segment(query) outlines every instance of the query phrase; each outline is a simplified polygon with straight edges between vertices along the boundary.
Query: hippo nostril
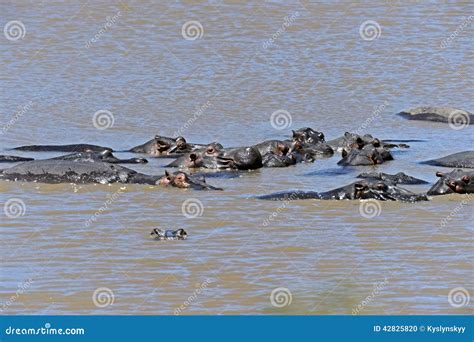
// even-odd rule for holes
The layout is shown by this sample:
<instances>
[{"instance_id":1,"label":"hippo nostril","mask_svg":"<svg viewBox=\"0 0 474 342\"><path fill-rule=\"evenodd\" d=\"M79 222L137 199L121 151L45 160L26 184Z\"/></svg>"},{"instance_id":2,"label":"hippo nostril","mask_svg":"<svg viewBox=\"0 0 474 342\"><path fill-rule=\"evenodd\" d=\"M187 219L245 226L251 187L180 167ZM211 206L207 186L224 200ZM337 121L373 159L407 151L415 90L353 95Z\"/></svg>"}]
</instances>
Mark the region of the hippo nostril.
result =
<instances>
[{"instance_id":1,"label":"hippo nostril","mask_svg":"<svg viewBox=\"0 0 474 342\"><path fill-rule=\"evenodd\" d=\"M193 160L193 162L197 160L197 154L193 153L191 153L189 157L192 162Z\"/></svg>"}]
</instances>

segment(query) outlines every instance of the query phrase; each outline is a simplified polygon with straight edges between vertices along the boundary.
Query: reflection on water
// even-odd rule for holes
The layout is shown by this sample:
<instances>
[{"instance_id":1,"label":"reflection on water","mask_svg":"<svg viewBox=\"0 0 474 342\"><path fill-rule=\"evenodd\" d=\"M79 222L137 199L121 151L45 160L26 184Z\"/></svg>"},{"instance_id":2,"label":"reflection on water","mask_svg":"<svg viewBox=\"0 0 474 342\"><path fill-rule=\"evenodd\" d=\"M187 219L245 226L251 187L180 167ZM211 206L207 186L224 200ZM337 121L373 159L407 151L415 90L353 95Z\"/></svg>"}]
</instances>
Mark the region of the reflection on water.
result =
<instances>
[{"instance_id":1,"label":"reflection on water","mask_svg":"<svg viewBox=\"0 0 474 342\"><path fill-rule=\"evenodd\" d=\"M473 111L471 24L457 30L473 10L472 4L375 3L353 4L280 3L250 4L213 2L208 4L111 3L99 1L72 4L18 2L0 5L3 21L18 19L25 25L25 36L17 40L0 39L2 62L0 105L3 149L25 144L92 143L123 150L146 141L156 134L169 135L178 132L193 142L219 141L226 146L252 144L266 139L287 137L291 130L307 125L324 132L328 140L358 129L383 139L422 139L394 155L396 160L376 169L392 173L401 171L432 182L437 168L416 163L473 147L472 127L456 131L443 124L406 121L393 114L403 109L420 105L449 105ZM382 203L373 219L360 216L360 202L297 201L286 204L255 200L254 195L290 189L325 191L353 181L356 175L370 168L339 168L336 157L283 169L264 169L233 177L213 177L207 181L226 190L217 193L155 188L146 186L60 185L0 183L1 204L14 197L25 204L18 218L1 217L2 235L0 305L9 313L63 314L67 313L124 314L280 314L389 314L468 313L473 305L451 306L447 294L459 286L472 293L472 202L462 207L445 227L440 222L461 204L462 196L448 196L424 203ZM157 242L149 239L149 232L155 227L187 229L189 240ZM150 164L133 167L145 173L162 174L168 159L151 159ZM181 211L184 200L193 198L202 204L196 217L186 218ZM270 122L272 112L288 113L282 122ZM107 111L108 121L92 121L97 111ZM429 186L414 186L414 190L425 191ZM127 158L132 155L118 152L117 156ZM21 155L37 157L33 152Z\"/></svg>"}]
</instances>

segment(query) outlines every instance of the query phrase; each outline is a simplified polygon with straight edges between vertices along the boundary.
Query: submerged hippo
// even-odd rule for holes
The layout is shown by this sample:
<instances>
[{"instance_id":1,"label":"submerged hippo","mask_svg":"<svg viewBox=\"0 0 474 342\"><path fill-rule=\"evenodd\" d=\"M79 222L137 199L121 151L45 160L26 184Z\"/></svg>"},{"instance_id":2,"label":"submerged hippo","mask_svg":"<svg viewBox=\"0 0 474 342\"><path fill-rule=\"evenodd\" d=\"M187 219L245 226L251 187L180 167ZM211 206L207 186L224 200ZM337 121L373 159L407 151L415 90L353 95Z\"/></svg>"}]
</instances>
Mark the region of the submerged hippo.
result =
<instances>
[{"instance_id":1,"label":"submerged hippo","mask_svg":"<svg viewBox=\"0 0 474 342\"><path fill-rule=\"evenodd\" d=\"M189 188L197 190L223 190L222 188L218 188L207 184L205 178L201 176L190 175L184 172L180 171L172 173L165 171L165 175L158 180L158 184L166 186L171 186L181 188Z\"/></svg>"},{"instance_id":2,"label":"submerged hippo","mask_svg":"<svg viewBox=\"0 0 474 342\"><path fill-rule=\"evenodd\" d=\"M160 177L142 174L135 171L119 165L101 162L61 160L53 160L37 160L20 163L10 168L6 169L0 171L0 180L33 182L46 183L76 183L80 184L95 183L105 184L116 183L122 183L131 184L131 183L156 185Z\"/></svg>"},{"instance_id":3,"label":"submerged hippo","mask_svg":"<svg viewBox=\"0 0 474 342\"><path fill-rule=\"evenodd\" d=\"M106 150L113 152L113 148L99 146L95 145L85 144L72 144L68 145L31 145L16 147L12 150L28 151L43 152L102 152Z\"/></svg>"},{"instance_id":4,"label":"submerged hippo","mask_svg":"<svg viewBox=\"0 0 474 342\"><path fill-rule=\"evenodd\" d=\"M371 134L366 134L362 136L355 133L345 132L344 136L331 140L326 143L335 150L339 152L345 151L349 151L355 148L361 149L367 145L371 145L377 148L384 148L388 149L393 148L408 148L409 146L403 143L401 144L394 144L393 141L394 140L386 141L375 138Z\"/></svg>"},{"instance_id":5,"label":"submerged hippo","mask_svg":"<svg viewBox=\"0 0 474 342\"><path fill-rule=\"evenodd\" d=\"M380 147L375 147L371 145L367 145L360 149L354 147L348 154L344 149L342 153L342 159L336 164L343 166L367 166L381 164L386 161L393 160L393 156L391 154L387 149Z\"/></svg>"},{"instance_id":6,"label":"submerged hippo","mask_svg":"<svg viewBox=\"0 0 474 342\"><path fill-rule=\"evenodd\" d=\"M313 162L314 158L303 150L301 143L294 141L269 140L252 146L259 151L262 157L262 163L263 167L286 167L301 162Z\"/></svg>"},{"instance_id":7,"label":"submerged hippo","mask_svg":"<svg viewBox=\"0 0 474 342\"><path fill-rule=\"evenodd\" d=\"M421 162L423 164L438 166L458 168L474 168L474 151L465 151L456 153L437 159Z\"/></svg>"},{"instance_id":8,"label":"submerged hippo","mask_svg":"<svg viewBox=\"0 0 474 342\"><path fill-rule=\"evenodd\" d=\"M16 156L6 155L0 155L0 163L8 163L15 162L28 161L35 160L32 158L28 158Z\"/></svg>"},{"instance_id":9,"label":"submerged hippo","mask_svg":"<svg viewBox=\"0 0 474 342\"><path fill-rule=\"evenodd\" d=\"M298 152L302 155L312 159L316 158L325 157L329 157L333 155L334 151L332 147L325 142L325 138L323 133L316 131L308 127L304 127L292 132L293 133L292 140L294 144L295 144L293 150Z\"/></svg>"},{"instance_id":10,"label":"submerged hippo","mask_svg":"<svg viewBox=\"0 0 474 342\"><path fill-rule=\"evenodd\" d=\"M195 150L203 147L206 145L192 144L187 142L184 137L173 138L156 135L154 138L142 144L132 148L127 152L142 153L147 154L153 156L170 156L181 155Z\"/></svg>"},{"instance_id":11,"label":"submerged hippo","mask_svg":"<svg viewBox=\"0 0 474 342\"><path fill-rule=\"evenodd\" d=\"M474 171L465 171L460 169L456 169L448 173L437 172L436 176L440 178L431 188L427 193L427 194L432 196L437 195L441 195L455 193L461 194L470 193L474 193Z\"/></svg>"},{"instance_id":12,"label":"submerged hippo","mask_svg":"<svg viewBox=\"0 0 474 342\"><path fill-rule=\"evenodd\" d=\"M105 150L101 152L79 152L57 157L51 158L49 160L66 160L75 161L104 162L118 164L143 164L149 162L144 158L138 158L120 159L114 156L110 150Z\"/></svg>"},{"instance_id":13,"label":"submerged hippo","mask_svg":"<svg viewBox=\"0 0 474 342\"><path fill-rule=\"evenodd\" d=\"M357 176L357 178L366 178L382 180L386 180L391 182L395 184L407 184L411 185L418 184L427 184L428 182L408 175L402 172L393 175L379 172L373 172L369 173L362 173Z\"/></svg>"},{"instance_id":14,"label":"submerged hippo","mask_svg":"<svg viewBox=\"0 0 474 342\"><path fill-rule=\"evenodd\" d=\"M464 110L457 109L449 107L432 107L427 106L423 107L418 107L414 108L398 113L398 115L410 120L417 120L439 122L449 123L463 125L474 124L474 115Z\"/></svg>"},{"instance_id":15,"label":"submerged hippo","mask_svg":"<svg viewBox=\"0 0 474 342\"><path fill-rule=\"evenodd\" d=\"M92 183L109 184L113 183L134 184L163 185L168 185L183 188L214 190L220 190L205 183L204 177L192 177L182 173L179 175L173 175L174 178L180 178L171 180L169 184L165 184L162 176L147 175L119 165L102 162L79 161L63 160L35 160L18 164L8 169L0 170L0 180L32 182L57 184L60 183L68 183L85 184Z\"/></svg>"},{"instance_id":16,"label":"submerged hippo","mask_svg":"<svg viewBox=\"0 0 474 342\"><path fill-rule=\"evenodd\" d=\"M172 230L164 230L156 228L154 228L150 234L151 237L155 240L183 240L187 239L187 233L184 229Z\"/></svg>"},{"instance_id":17,"label":"submerged hippo","mask_svg":"<svg viewBox=\"0 0 474 342\"><path fill-rule=\"evenodd\" d=\"M424 201L428 200L425 194L417 194L400 187L390 181L368 179L355 182L346 186L325 192L317 193L319 192L291 191L283 192L260 196L257 198L267 200L288 200L309 199L332 200L339 200L374 199L384 201L402 201L407 202Z\"/></svg>"},{"instance_id":18,"label":"submerged hippo","mask_svg":"<svg viewBox=\"0 0 474 342\"><path fill-rule=\"evenodd\" d=\"M212 143L204 148L188 153L169 164L168 167L202 168L219 169L235 169L244 170L257 169L262 167L262 157L257 148L251 146L249 147L232 148L224 149L219 143Z\"/></svg>"}]
</instances>

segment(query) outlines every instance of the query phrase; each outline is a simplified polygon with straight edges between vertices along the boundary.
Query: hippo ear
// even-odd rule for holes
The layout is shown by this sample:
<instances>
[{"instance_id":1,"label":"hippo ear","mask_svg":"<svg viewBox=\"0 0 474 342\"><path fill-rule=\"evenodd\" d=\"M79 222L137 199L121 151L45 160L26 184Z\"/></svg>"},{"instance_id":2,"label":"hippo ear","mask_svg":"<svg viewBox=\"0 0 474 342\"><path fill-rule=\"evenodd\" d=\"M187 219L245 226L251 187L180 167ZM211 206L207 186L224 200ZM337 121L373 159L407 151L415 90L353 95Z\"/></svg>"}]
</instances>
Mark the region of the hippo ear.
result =
<instances>
[{"instance_id":1,"label":"hippo ear","mask_svg":"<svg viewBox=\"0 0 474 342\"><path fill-rule=\"evenodd\" d=\"M166 169L165 171L165 176L168 177L170 176L170 174Z\"/></svg>"},{"instance_id":2,"label":"hippo ear","mask_svg":"<svg viewBox=\"0 0 474 342\"><path fill-rule=\"evenodd\" d=\"M344 135L345 137L350 138L351 137L351 133L347 132L345 132Z\"/></svg>"},{"instance_id":3,"label":"hippo ear","mask_svg":"<svg viewBox=\"0 0 474 342\"><path fill-rule=\"evenodd\" d=\"M296 137L297 134L296 133L293 129L292 132L292 136L295 137Z\"/></svg>"},{"instance_id":4,"label":"hippo ear","mask_svg":"<svg viewBox=\"0 0 474 342\"><path fill-rule=\"evenodd\" d=\"M466 175L461 178L461 179L464 183L468 184L470 181L470 177Z\"/></svg>"},{"instance_id":5,"label":"hippo ear","mask_svg":"<svg viewBox=\"0 0 474 342\"><path fill-rule=\"evenodd\" d=\"M437 173L436 171L436 176L439 177L444 177L445 174L439 171Z\"/></svg>"},{"instance_id":6,"label":"hippo ear","mask_svg":"<svg viewBox=\"0 0 474 342\"><path fill-rule=\"evenodd\" d=\"M348 152L344 149L342 149L342 150L341 154L342 152L342 157L345 158L348 154Z\"/></svg>"}]
</instances>

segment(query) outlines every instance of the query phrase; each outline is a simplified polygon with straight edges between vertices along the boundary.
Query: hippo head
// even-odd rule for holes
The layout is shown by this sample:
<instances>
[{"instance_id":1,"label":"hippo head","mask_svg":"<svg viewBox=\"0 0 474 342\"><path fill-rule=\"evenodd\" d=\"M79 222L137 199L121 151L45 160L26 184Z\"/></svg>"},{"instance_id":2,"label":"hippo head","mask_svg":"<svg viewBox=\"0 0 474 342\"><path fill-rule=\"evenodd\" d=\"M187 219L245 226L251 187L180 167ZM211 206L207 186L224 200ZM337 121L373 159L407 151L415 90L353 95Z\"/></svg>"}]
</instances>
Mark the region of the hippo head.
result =
<instances>
[{"instance_id":1,"label":"hippo head","mask_svg":"<svg viewBox=\"0 0 474 342\"><path fill-rule=\"evenodd\" d=\"M440 178L432 187L426 194L434 196L437 195L441 195L454 193L463 194L468 193L473 191L473 186L474 184L470 181L473 179L472 174L469 173L460 169L456 169L449 173L437 172L436 176Z\"/></svg>"},{"instance_id":2,"label":"hippo head","mask_svg":"<svg viewBox=\"0 0 474 342\"><path fill-rule=\"evenodd\" d=\"M151 237L156 240L183 240L187 239L187 233L184 229L172 230L168 230L164 231L164 230L158 228L154 228L150 234Z\"/></svg>"},{"instance_id":3,"label":"hippo head","mask_svg":"<svg viewBox=\"0 0 474 342\"><path fill-rule=\"evenodd\" d=\"M421 195L413 193L405 189L399 187L395 184L391 182L383 181L363 181L361 182L357 182L353 184L353 190L351 199L374 199L384 201L400 201L411 202L423 200L427 200L425 195Z\"/></svg>"},{"instance_id":4,"label":"hippo head","mask_svg":"<svg viewBox=\"0 0 474 342\"><path fill-rule=\"evenodd\" d=\"M293 141L297 141L301 143L310 144L317 144L325 141L325 137L323 133L321 132L316 131L311 128L307 127L305 127L291 132L293 132Z\"/></svg>"},{"instance_id":5,"label":"hippo head","mask_svg":"<svg viewBox=\"0 0 474 342\"><path fill-rule=\"evenodd\" d=\"M171 186L179 188L183 188L187 189L189 188L197 190L221 190L223 189L217 188L207 184L204 177L199 177L193 176L181 171L176 172L172 173L165 171L165 175L158 180L158 184L166 186Z\"/></svg>"},{"instance_id":6,"label":"hippo head","mask_svg":"<svg viewBox=\"0 0 474 342\"><path fill-rule=\"evenodd\" d=\"M156 145L156 149L158 152L158 154L162 154L183 153L189 152L192 150L192 146L186 142L185 138L181 136L174 138L169 138L157 135L156 134L154 141Z\"/></svg>"}]
</instances>

